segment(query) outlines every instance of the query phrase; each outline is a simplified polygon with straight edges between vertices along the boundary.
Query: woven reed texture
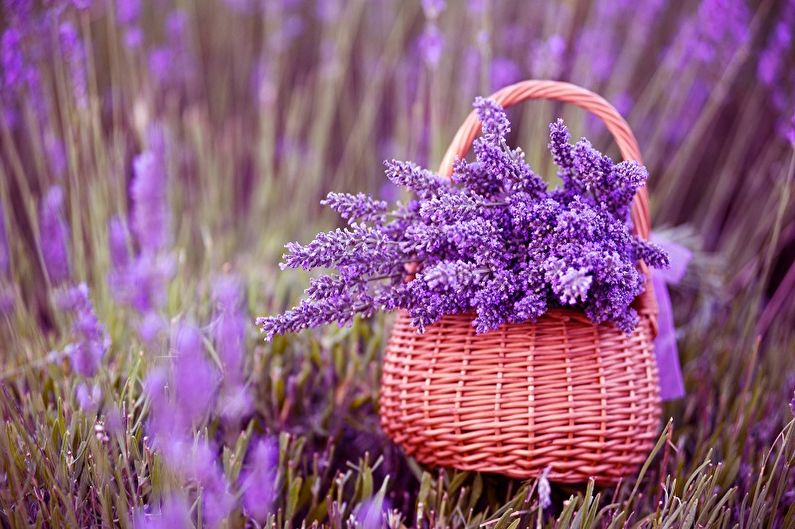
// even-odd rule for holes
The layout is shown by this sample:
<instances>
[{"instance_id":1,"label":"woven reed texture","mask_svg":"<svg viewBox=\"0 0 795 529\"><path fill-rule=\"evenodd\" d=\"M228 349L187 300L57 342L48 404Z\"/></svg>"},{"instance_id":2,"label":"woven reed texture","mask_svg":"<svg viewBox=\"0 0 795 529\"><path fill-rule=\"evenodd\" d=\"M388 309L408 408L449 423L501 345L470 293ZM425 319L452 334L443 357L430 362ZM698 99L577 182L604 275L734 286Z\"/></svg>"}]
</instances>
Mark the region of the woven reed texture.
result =
<instances>
[{"instance_id":1,"label":"woven reed texture","mask_svg":"<svg viewBox=\"0 0 795 529\"><path fill-rule=\"evenodd\" d=\"M604 485L634 474L650 452L660 427L659 381L652 343L657 330L656 305L649 280L645 292L635 302L641 322L631 335L626 335L611 324L595 325L581 312L554 308L536 323L508 324L493 332L478 336L471 325L472 315L449 315L418 335L406 313L398 313L385 353L380 401L381 425L388 436L423 464L502 474L523 479L537 476L549 465L549 480L561 483L582 483L591 478ZM529 99L551 99L572 103L594 113L605 121L625 159L641 160L637 143L626 121L601 97L570 83L528 80L503 88L491 96L505 107ZM440 174L450 176L454 159L465 156L481 126L473 112L461 126L443 160ZM650 228L647 193L643 189L635 197L631 213L634 228L640 237L648 238Z\"/></svg>"}]
</instances>

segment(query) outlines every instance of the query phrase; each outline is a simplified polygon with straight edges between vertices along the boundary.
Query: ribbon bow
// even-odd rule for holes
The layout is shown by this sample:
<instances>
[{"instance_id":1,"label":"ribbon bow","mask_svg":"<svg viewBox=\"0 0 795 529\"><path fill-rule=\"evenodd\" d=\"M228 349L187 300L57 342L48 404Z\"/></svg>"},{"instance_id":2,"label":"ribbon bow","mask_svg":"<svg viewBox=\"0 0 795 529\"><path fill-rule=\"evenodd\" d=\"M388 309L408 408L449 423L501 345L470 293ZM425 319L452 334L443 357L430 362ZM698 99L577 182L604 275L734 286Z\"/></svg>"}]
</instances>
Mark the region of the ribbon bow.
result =
<instances>
[{"instance_id":1,"label":"ribbon bow","mask_svg":"<svg viewBox=\"0 0 795 529\"><path fill-rule=\"evenodd\" d=\"M668 284L677 284L685 274L688 264L692 257L692 252L688 249L653 233L651 239L668 253L670 261L670 268L665 270L652 270L652 282L658 305L658 334L655 340L655 353L659 374L661 399L665 401L678 399L685 394L681 368L677 346L672 306L668 288Z\"/></svg>"}]
</instances>

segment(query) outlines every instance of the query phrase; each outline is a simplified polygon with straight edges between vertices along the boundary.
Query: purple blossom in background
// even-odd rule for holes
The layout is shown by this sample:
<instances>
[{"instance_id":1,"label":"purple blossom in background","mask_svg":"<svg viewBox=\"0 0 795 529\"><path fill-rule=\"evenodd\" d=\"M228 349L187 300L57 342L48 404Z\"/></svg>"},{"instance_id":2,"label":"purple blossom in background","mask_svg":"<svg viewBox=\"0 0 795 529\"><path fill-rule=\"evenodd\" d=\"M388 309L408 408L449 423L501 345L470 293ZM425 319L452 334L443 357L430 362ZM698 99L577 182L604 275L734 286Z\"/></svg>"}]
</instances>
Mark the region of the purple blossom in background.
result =
<instances>
[{"instance_id":1,"label":"purple blossom in background","mask_svg":"<svg viewBox=\"0 0 795 529\"><path fill-rule=\"evenodd\" d=\"M520 149L510 149L505 141L511 126L502 108L491 100L477 98L475 107L482 124L482 136L473 142L474 161L457 160L454 165L452 179L444 179L410 162L386 162L386 174L393 183L409 188L417 198L388 212L366 195L333 195L325 202L349 218L366 217L347 228L321 234L308 244L288 243L282 268L332 268L339 274L313 278L301 304L281 315L257 320L269 340L275 335L334 322L346 324L356 315L368 317L378 310L407 309L419 331L448 314L473 313L473 325L478 333L488 332L507 322L535 321L550 308L572 306L582 309L595 324L610 321L629 334L639 319L631 304L644 289L646 279L636 267L640 259L655 269L669 265L664 250L631 234L628 215L632 198L647 179L647 170L635 161L615 163L583 139L571 146L568 131L561 119L551 124L549 148L564 186L549 192L543 180L529 168Z\"/></svg>"},{"instance_id":2,"label":"purple blossom in background","mask_svg":"<svg viewBox=\"0 0 795 529\"><path fill-rule=\"evenodd\" d=\"M357 526L363 529L379 529L385 526L384 522L389 508L388 502L379 495L365 500L361 502L354 515Z\"/></svg>"},{"instance_id":3,"label":"purple blossom in background","mask_svg":"<svg viewBox=\"0 0 795 529\"><path fill-rule=\"evenodd\" d=\"M677 118L669 117L666 133L668 141L676 143L682 140L692 123L692 116L698 115L712 91L713 83L709 80L723 75L727 66L736 53L749 37L750 14L745 0L703 0L694 14L682 24L672 47L663 60L672 71L679 72L697 65L701 70L700 75L693 79L692 84L684 94L685 99Z\"/></svg>"},{"instance_id":4,"label":"purple blossom in background","mask_svg":"<svg viewBox=\"0 0 795 529\"><path fill-rule=\"evenodd\" d=\"M256 11L258 3L254 0L224 0L225 5L231 10L237 13L244 14L249 14Z\"/></svg>"},{"instance_id":5,"label":"purple blossom in background","mask_svg":"<svg viewBox=\"0 0 795 529\"><path fill-rule=\"evenodd\" d=\"M162 506L159 506L148 513L142 510L136 513L133 523L134 529L188 529L193 527L190 517L190 511L187 503L184 499L177 497L172 497L163 500Z\"/></svg>"},{"instance_id":6,"label":"purple blossom in background","mask_svg":"<svg viewBox=\"0 0 795 529\"><path fill-rule=\"evenodd\" d=\"M189 41L187 32L188 22L187 14L181 9L175 9L167 15L165 22L165 28L166 42L150 51L148 58L149 73L162 86L169 89L177 89L188 86L193 83L198 74L196 60L188 45Z\"/></svg>"},{"instance_id":7,"label":"purple blossom in background","mask_svg":"<svg viewBox=\"0 0 795 529\"><path fill-rule=\"evenodd\" d=\"M166 291L167 283L174 273L174 264L170 256L162 256L143 253L126 266L113 270L108 278L115 298L143 314L153 311L162 307L166 300Z\"/></svg>"},{"instance_id":8,"label":"purple blossom in background","mask_svg":"<svg viewBox=\"0 0 795 529\"><path fill-rule=\"evenodd\" d=\"M252 398L245 384L245 378L243 370L246 331L249 321L243 309L243 295L242 284L236 276L224 275L214 279L212 297L216 308L214 321L212 325L215 348L222 362L223 376L219 399L220 414L228 421L237 421L251 410Z\"/></svg>"},{"instance_id":9,"label":"purple blossom in background","mask_svg":"<svg viewBox=\"0 0 795 529\"><path fill-rule=\"evenodd\" d=\"M5 215L4 208L0 204L0 316L9 314L13 311L16 301L16 294L11 277L10 260L10 252L5 221Z\"/></svg>"},{"instance_id":10,"label":"purple blossom in background","mask_svg":"<svg viewBox=\"0 0 795 529\"><path fill-rule=\"evenodd\" d=\"M204 352L204 347L201 334L197 328L191 325L182 325L174 332L173 343L174 354L172 380L175 401L179 409L179 416L186 425L190 425L205 417L210 410L215 398L215 391L219 377L215 368L211 365Z\"/></svg>"},{"instance_id":11,"label":"purple blossom in background","mask_svg":"<svg viewBox=\"0 0 795 529\"><path fill-rule=\"evenodd\" d=\"M419 52L424 62L429 68L434 69L438 66L445 46L444 37L437 25L433 22L429 22L420 36L417 42Z\"/></svg>"},{"instance_id":12,"label":"purple blossom in background","mask_svg":"<svg viewBox=\"0 0 795 529\"><path fill-rule=\"evenodd\" d=\"M0 98L2 102L5 118L11 127L15 127L21 118L19 111L19 100L25 93L30 99L37 115L42 115L44 110L43 96L41 91L39 74L34 65L30 62L27 51L23 46L23 33L27 16L23 14L20 18L20 25L12 24L4 30L0 42Z\"/></svg>"},{"instance_id":13,"label":"purple blossom in background","mask_svg":"<svg viewBox=\"0 0 795 529\"><path fill-rule=\"evenodd\" d=\"M170 211L168 201L168 187L166 169L164 130L155 124L148 129L147 138L149 143L148 148L136 157L133 163L134 168L130 191L132 201L131 230L140 249L140 253L132 260L129 254L127 236L123 220L115 216L109 223L109 243L112 267L108 280L112 293L117 300L133 308L145 317L138 329L144 342L151 344L161 330L160 318L154 313L165 304L168 282L175 272L175 264L171 256L165 253L170 243Z\"/></svg>"},{"instance_id":14,"label":"purple blossom in background","mask_svg":"<svg viewBox=\"0 0 795 529\"><path fill-rule=\"evenodd\" d=\"M473 15L478 15L482 14L486 7L486 0L467 0L467 10Z\"/></svg>"},{"instance_id":15,"label":"purple blossom in background","mask_svg":"<svg viewBox=\"0 0 795 529\"><path fill-rule=\"evenodd\" d=\"M85 66L85 50L81 39L74 25L71 22L67 21L60 24L59 33L61 52L66 62L68 69L74 97L79 108L87 108L87 80Z\"/></svg>"},{"instance_id":16,"label":"purple blossom in background","mask_svg":"<svg viewBox=\"0 0 795 529\"><path fill-rule=\"evenodd\" d=\"M124 41L126 46L132 48L137 48L143 43L143 33L139 25L141 6L140 0L117 0L115 5L117 20L124 32Z\"/></svg>"},{"instance_id":17,"label":"purple blossom in background","mask_svg":"<svg viewBox=\"0 0 795 529\"><path fill-rule=\"evenodd\" d=\"M109 244L112 268L108 276L108 282L115 299L133 308L143 317L138 326L139 335L144 343L153 347L167 326L164 318L158 312L165 305L168 283L176 271L173 257L167 253L170 242L170 214L166 168L164 130L158 125L151 125L147 132L148 147L133 161L134 173L130 188L132 203L131 230L140 249L139 254L132 259L129 253L127 235L123 219L115 217L109 221Z\"/></svg>"},{"instance_id":18,"label":"purple blossom in background","mask_svg":"<svg viewBox=\"0 0 795 529\"><path fill-rule=\"evenodd\" d=\"M142 341L147 345L153 347L158 340L165 335L168 327L168 322L164 317L154 311L148 311L143 314L142 319L138 326L138 333Z\"/></svg>"},{"instance_id":19,"label":"purple blossom in background","mask_svg":"<svg viewBox=\"0 0 795 529\"><path fill-rule=\"evenodd\" d=\"M55 177L59 180L63 178L67 165L67 157L63 140L51 131L47 130L43 135L44 150L46 155L50 170Z\"/></svg>"},{"instance_id":20,"label":"purple blossom in background","mask_svg":"<svg viewBox=\"0 0 795 529\"><path fill-rule=\"evenodd\" d=\"M173 362L169 368L161 367L150 371L144 382L144 391L152 404L147 429L153 440L153 445L162 455L164 460L169 467L186 479L198 483L202 497L203 521L209 527L217 527L231 512L235 505L235 500L228 482L218 462L217 451L212 445L204 441L194 442L194 430L204 422L215 402L218 382L218 373L205 355L203 340L199 329L189 324L180 324L172 333Z\"/></svg>"},{"instance_id":21,"label":"purple blossom in background","mask_svg":"<svg viewBox=\"0 0 795 529\"><path fill-rule=\"evenodd\" d=\"M87 383L81 383L77 386L76 393L76 397L79 405L82 411L90 414L96 412L101 402L102 396L101 388L96 384L89 387Z\"/></svg>"},{"instance_id":22,"label":"purple blossom in background","mask_svg":"<svg viewBox=\"0 0 795 529\"><path fill-rule=\"evenodd\" d=\"M168 187L163 130L158 125L149 128L148 138L150 143L149 147L135 158L133 162L134 173L130 189L132 201L132 231L143 253L156 253L166 248L169 242L170 226L170 212L168 202Z\"/></svg>"},{"instance_id":23,"label":"purple blossom in background","mask_svg":"<svg viewBox=\"0 0 795 529\"><path fill-rule=\"evenodd\" d=\"M319 20L326 24L331 24L339 19L342 9L342 0L320 0L316 2L315 12Z\"/></svg>"},{"instance_id":24,"label":"purple blossom in background","mask_svg":"<svg viewBox=\"0 0 795 529\"><path fill-rule=\"evenodd\" d=\"M750 15L747 3L741 0L703 0L700 5L695 16L693 33L686 45L685 56L695 58L705 63L714 62L725 65L737 49L748 38L749 32Z\"/></svg>"},{"instance_id":25,"label":"purple blossom in background","mask_svg":"<svg viewBox=\"0 0 795 529\"><path fill-rule=\"evenodd\" d=\"M235 498L231 491L231 487L222 470L212 449L206 443L202 443L195 451L196 454L192 472L189 476L201 485L203 519L206 526L212 528L220 527L222 522L227 518L236 505Z\"/></svg>"},{"instance_id":26,"label":"purple blossom in background","mask_svg":"<svg viewBox=\"0 0 795 529\"><path fill-rule=\"evenodd\" d=\"M108 224L108 243L111 265L114 272L126 269L130 262L130 255L126 230L122 219L117 216L113 216Z\"/></svg>"},{"instance_id":27,"label":"purple blossom in background","mask_svg":"<svg viewBox=\"0 0 795 529\"><path fill-rule=\"evenodd\" d=\"M492 60L490 67L490 76L492 89L497 89L514 83L518 81L522 78L522 73L517 63L510 59L505 57L497 57Z\"/></svg>"},{"instance_id":28,"label":"purple blossom in background","mask_svg":"<svg viewBox=\"0 0 795 529\"><path fill-rule=\"evenodd\" d=\"M74 341L67 345L65 351L70 358L74 371L85 377L91 377L96 373L104 356L110 346L110 339L96 315L89 296L89 290L84 282L79 285L59 293L57 300L58 308L72 315L72 332Z\"/></svg>"},{"instance_id":29,"label":"purple blossom in background","mask_svg":"<svg viewBox=\"0 0 795 529\"><path fill-rule=\"evenodd\" d=\"M566 41L561 35L555 34L536 45L528 58L528 67L532 77L540 79L555 79L559 77L562 71L564 58L566 50Z\"/></svg>"},{"instance_id":30,"label":"purple blossom in background","mask_svg":"<svg viewBox=\"0 0 795 529\"><path fill-rule=\"evenodd\" d=\"M62 284L70 278L70 266L68 248L69 235L67 226L63 217L63 191L60 186L53 186L48 191L40 206L39 221L40 246L43 260L50 282L54 285Z\"/></svg>"},{"instance_id":31,"label":"purple blossom in background","mask_svg":"<svg viewBox=\"0 0 795 529\"><path fill-rule=\"evenodd\" d=\"M223 363L225 379L235 382L239 382L242 376L243 362L245 351L245 335L247 319L242 309L242 285L236 277L226 275L216 279L213 288L213 300L216 306L216 318L213 324L216 349Z\"/></svg>"},{"instance_id":32,"label":"purple blossom in background","mask_svg":"<svg viewBox=\"0 0 795 529\"><path fill-rule=\"evenodd\" d=\"M8 278L10 274L10 252L8 243L8 239L6 227L5 212L1 203L0 205L0 281Z\"/></svg>"},{"instance_id":33,"label":"purple blossom in background","mask_svg":"<svg viewBox=\"0 0 795 529\"><path fill-rule=\"evenodd\" d=\"M445 0L422 0L421 4L426 18L430 19L434 19L438 18L440 14L445 10L446 4Z\"/></svg>"},{"instance_id":34,"label":"purple blossom in background","mask_svg":"<svg viewBox=\"0 0 795 529\"><path fill-rule=\"evenodd\" d=\"M305 31L307 26L306 22L300 13L294 13L290 12L281 14L280 25L271 32L268 37L268 49L273 53L278 54L286 52L290 47ZM279 7L271 7L276 6L281 2L266 2L262 5L266 10L266 14L269 9L279 9Z\"/></svg>"},{"instance_id":35,"label":"purple blossom in background","mask_svg":"<svg viewBox=\"0 0 795 529\"><path fill-rule=\"evenodd\" d=\"M129 25L137 22L140 16L141 5L139 0L116 0L116 6L117 20L123 25Z\"/></svg>"},{"instance_id":36,"label":"purple blossom in background","mask_svg":"<svg viewBox=\"0 0 795 529\"><path fill-rule=\"evenodd\" d=\"M278 445L275 439L269 438L257 441L250 453L248 463L240 477L240 489L242 493L242 506L247 515L261 523L266 522L268 514L272 513L272 507L275 496L275 488L278 469L279 457Z\"/></svg>"}]
</instances>

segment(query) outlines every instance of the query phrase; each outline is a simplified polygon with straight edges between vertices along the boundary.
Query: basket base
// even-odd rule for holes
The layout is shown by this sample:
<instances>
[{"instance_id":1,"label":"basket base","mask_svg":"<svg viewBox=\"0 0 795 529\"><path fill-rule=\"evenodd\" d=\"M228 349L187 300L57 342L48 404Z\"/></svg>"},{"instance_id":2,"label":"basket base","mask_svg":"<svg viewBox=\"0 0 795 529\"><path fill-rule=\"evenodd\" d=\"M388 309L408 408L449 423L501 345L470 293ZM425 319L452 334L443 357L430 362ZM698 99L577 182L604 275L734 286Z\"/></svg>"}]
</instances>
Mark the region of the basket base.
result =
<instances>
[{"instance_id":1,"label":"basket base","mask_svg":"<svg viewBox=\"0 0 795 529\"><path fill-rule=\"evenodd\" d=\"M485 335L475 335L470 315L448 316L421 335L415 332L406 313L398 314L385 354L380 401L381 425L389 437L422 464L498 474L521 479L534 478L550 466L549 480L560 483L583 483L592 478L599 484L610 484L634 474L647 457L657 437L661 412L656 361L653 355L651 323L646 316L631 335L626 335L611 325L594 325L579 312L554 309L534 324L510 324Z\"/></svg>"}]
</instances>

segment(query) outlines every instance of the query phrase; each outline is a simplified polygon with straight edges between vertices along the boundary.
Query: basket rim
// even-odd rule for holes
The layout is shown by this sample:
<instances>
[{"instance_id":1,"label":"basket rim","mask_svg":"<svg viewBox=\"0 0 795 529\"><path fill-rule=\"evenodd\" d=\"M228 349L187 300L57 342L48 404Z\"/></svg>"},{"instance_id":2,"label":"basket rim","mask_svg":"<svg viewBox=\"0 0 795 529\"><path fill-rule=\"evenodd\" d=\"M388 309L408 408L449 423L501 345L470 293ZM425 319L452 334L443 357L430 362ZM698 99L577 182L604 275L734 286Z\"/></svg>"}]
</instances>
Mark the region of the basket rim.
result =
<instances>
[{"instance_id":1,"label":"basket rim","mask_svg":"<svg viewBox=\"0 0 795 529\"><path fill-rule=\"evenodd\" d=\"M482 336L498 332L505 327L533 326L538 324L539 320L548 319L579 324L583 326L601 328L610 328L620 332L623 332L616 327L614 322L608 320L600 323L593 322L582 310L571 307L555 307L548 310L535 321L528 319L521 322L505 322L496 329L477 335ZM458 322L463 321L470 323L477 316L474 311L461 312L463 313L446 314L428 327L436 326L443 323L454 321ZM653 314L648 311L638 311L639 318L648 319L653 325L654 321ZM411 319L411 315L407 309L399 309L393 312L396 316ZM653 334L656 334L652 325ZM636 329L640 328L639 324Z\"/></svg>"}]
</instances>

